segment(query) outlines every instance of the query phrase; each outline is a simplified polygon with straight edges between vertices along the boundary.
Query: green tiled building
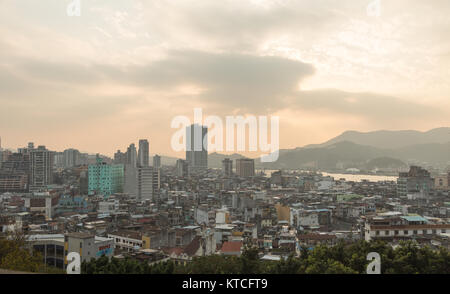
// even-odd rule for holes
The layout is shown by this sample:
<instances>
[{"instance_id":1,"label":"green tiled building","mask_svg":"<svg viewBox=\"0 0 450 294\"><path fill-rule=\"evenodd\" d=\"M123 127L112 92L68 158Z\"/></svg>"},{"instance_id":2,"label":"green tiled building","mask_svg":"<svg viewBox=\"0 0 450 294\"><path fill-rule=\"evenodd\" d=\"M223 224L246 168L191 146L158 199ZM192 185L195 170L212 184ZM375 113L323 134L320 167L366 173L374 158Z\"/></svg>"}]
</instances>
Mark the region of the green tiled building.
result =
<instances>
[{"instance_id":1,"label":"green tiled building","mask_svg":"<svg viewBox=\"0 0 450 294\"><path fill-rule=\"evenodd\" d=\"M115 193L123 193L124 175L124 166L121 164L108 164L104 162L100 159L98 159L96 164L88 166L88 189L89 195L98 194L109 196Z\"/></svg>"}]
</instances>

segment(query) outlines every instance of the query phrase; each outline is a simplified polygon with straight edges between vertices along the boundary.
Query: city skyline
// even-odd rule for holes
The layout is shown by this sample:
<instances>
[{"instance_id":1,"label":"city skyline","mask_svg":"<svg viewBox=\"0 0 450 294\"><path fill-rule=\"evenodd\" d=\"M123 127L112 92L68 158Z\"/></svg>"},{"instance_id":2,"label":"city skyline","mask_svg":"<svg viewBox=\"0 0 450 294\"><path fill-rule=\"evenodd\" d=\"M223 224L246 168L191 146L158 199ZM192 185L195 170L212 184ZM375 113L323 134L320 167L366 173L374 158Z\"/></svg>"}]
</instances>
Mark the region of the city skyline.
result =
<instances>
[{"instance_id":1,"label":"city skyline","mask_svg":"<svg viewBox=\"0 0 450 294\"><path fill-rule=\"evenodd\" d=\"M318 283L314 276L357 275L429 275L445 277L450 271L450 1L444 0L172 0L0 0L0 276L6 274L5 284L10 284L11 274L46 274L62 280L67 289L66 275L110 275L113 281L100 281L101 291L117 283L131 290L130 278L147 286L178 290L277 290L311 282L314 287L330 284L335 292L340 283ZM341 284L348 290L348 280Z\"/></svg>"},{"instance_id":2,"label":"city skyline","mask_svg":"<svg viewBox=\"0 0 450 294\"><path fill-rule=\"evenodd\" d=\"M350 130L344 132L335 137L327 139L316 144L310 144L302 146L297 146L293 148L280 148L280 150L291 150L300 148L323 147L327 145L342 141L349 141L361 145L369 145L383 149L390 148L394 148L410 146L425 143L429 144L435 143L439 144L446 143L450 136L450 127L441 127L428 130L423 132L416 130L400 130L396 131L390 130L379 130L372 132L361 132ZM120 154L126 157L128 148L133 147L136 149L136 164L139 163L139 154L134 142L141 142L148 144L146 151L149 153L149 163L155 155L171 158L178 159L186 159L186 152L183 151L173 155L162 153L153 152L148 143L148 139L139 138L129 143L124 147L118 148L113 147L113 153L109 154L93 151L80 150L75 146L69 146L64 149L54 149L46 145L30 141L20 146L6 146L0 145L0 150L4 150L19 151L24 148L34 148L33 146L43 145L53 152L62 153L66 151L78 151L83 154L95 155L98 154L114 159L118 151L126 150ZM259 152L237 151L226 152L228 151L218 152L214 150L206 154L220 154L229 156L238 154L248 158L259 158ZM359 139L357 138L349 139L354 134L358 135ZM368 139L371 135L373 137L367 142L360 142ZM396 142L390 141L396 136ZM432 135L427 140L426 135ZM248 145L248 132L246 142ZM185 145L188 147L188 139ZM381 137L376 137L381 134ZM376 143L373 141L380 141ZM398 137L402 134L402 137ZM188 138L189 136L186 132Z\"/></svg>"},{"instance_id":3,"label":"city skyline","mask_svg":"<svg viewBox=\"0 0 450 294\"><path fill-rule=\"evenodd\" d=\"M177 115L191 116L194 107L202 107L207 115L276 115L280 117L280 148L291 148L322 142L347 130L370 131L381 129L414 129L423 131L437 127L450 125L449 112L450 75L448 71L450 59L448 38L441 38L447 32L450 4L446 1L435 1L431 4L416 0L382 1L380 16L367 15L367 6L371 1L340 1L339 5L330 1L228 1L213 3L209 1L159 1L151 4L141 1L82 1L81 16L69 17L66 12L69 1L32 2L19 0L2 2L0 13L2 20L0 48L1 55L0 94L0 131L7 147L24 145L28 141L41 142L52 149L62 150L72 147L86 151L112 155L116 149L142 137L152 138L151 152L176 156L167 148L172 132L170 121ZM207 15L215 15L214 24L210 24Z\"/></svg>"}]
</instances>

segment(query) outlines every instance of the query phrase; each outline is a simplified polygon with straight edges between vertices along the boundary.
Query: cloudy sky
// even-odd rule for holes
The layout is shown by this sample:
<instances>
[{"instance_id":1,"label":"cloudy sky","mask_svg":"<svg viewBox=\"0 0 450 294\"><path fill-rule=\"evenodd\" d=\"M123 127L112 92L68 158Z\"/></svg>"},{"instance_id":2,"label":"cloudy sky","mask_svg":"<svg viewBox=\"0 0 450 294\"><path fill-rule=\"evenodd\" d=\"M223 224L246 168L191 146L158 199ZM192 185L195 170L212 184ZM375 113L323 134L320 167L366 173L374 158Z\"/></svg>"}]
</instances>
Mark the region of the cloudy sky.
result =
<instances>
[{"instance_id":1,"label":"cloudy sky","mask_svg":"<svg viewBox=\"0 0 450 294\"><path fill-rule=\"evenodd\" d=\"M178 115L193 116L193 107L201 107L205 115L276 115L280 117L280 148L289 148L322 142L347 130L370 131L382 129L414 129L424 131L435 127L450 126L450 0L380 0L381 8L379 17L367 12L367 6L375 0L154 0L142 1L120 0L81 0L81 16L67 16L67 6L74 0L0 0L0 134L4 147L16 148L33 141L59 151L72 147L93 153L99 152L110 155L141 138L149 138L152 153L176 155L170 148L170 139L175 130L170 128L171 120Z\"/></svg>"}]
</instances>

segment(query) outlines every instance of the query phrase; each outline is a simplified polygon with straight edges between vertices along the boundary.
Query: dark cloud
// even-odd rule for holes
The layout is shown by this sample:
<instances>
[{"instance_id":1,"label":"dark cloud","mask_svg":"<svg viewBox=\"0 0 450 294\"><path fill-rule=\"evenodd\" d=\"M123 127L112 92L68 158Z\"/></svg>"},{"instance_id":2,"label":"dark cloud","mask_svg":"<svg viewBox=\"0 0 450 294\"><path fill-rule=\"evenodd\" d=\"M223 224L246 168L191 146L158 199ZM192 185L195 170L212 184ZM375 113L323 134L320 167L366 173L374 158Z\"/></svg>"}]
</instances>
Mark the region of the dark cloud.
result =
<instances>
[{"instance_id":1,"label":"dark cloud","mask_svg":"<svg viewBox=\"0 0 450 294\"><path fill-rule=\"evenodd\" d=\"M169 92L181 86L190 85L203 89L201 93L188 98L184 96L172 97L178 103L187 107L195 107L193 99L207 109L222 115L238 110L243 113L271 113L282 109L303 110L360 116L372 121L394 121L400 119L423 119L445 115L445 111L431 106L425 106L395 97L373 93L354 93L332 89L322 89L310 91L300 91L299 86L304 79L314 74L314 69L312 65L285 58L268 56L256 56L244 54L218 54L196 51L170 51L165 58L147 64L122 66L95 64L88 65L47 63L42 61L19 62L16 71L23 75L23 86L28 89L28 94L25 98L20 89L20 80L4 71L0 74L1 82L11 86L0 91L9 91L10 97L14 97L13 89L17 90L17 97L34 105L45 103L58 105L77 110L77 103L86 103L95 109L99 104L93 105L93 99L98 99L105 109L118 110L117 104L126 107L127 101L131 104L136 102L134 96L126 96L118 99L114 96L94 98L86 89L97 84L133 86L144 89L155 89L161 92ZM1 95L0 100L8 99L6 95Z\"/></svg>"},{"instance_id":2,"label":"dark cloud","mask_svg":"<svg viewBox=\"0 0 450 294\"><path fill-rule=\"evenodd\" d=\"M288 105L293 108L298 108L310 111L317 112L324 111L329 113L346 114L354 116L358 116L375 124L379 124L391 121L404 120L415 121L439 117L444 117L449 113L444 110L433 106L419 104L396 97L373 93L355 93L332 89L320 89L322 90L302 91L297 95L288 99Z\"/></svg>"}]
</instances>

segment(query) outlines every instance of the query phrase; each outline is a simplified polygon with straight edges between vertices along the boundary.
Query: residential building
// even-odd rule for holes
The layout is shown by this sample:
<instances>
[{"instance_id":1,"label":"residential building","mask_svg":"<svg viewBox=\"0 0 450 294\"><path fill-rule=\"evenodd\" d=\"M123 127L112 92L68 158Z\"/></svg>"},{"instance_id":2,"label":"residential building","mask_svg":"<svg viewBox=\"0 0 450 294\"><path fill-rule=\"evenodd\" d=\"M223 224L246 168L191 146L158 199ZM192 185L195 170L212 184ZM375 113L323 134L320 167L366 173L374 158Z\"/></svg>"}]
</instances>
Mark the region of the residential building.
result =
<instances>
[{"instance_id":1,"label":"residential building","mask_svg":"<svg viewBox=\"0 0 450 294\"><path fill-rule=\"evenodd\" d=\"M45 146L40 146L36 149L31 150L30 155L30 190L35 191L46 190L47 186L53 183L53 162L54 158L53 153L45 148Z\"/></svg>"},{"instance_id":2,"label":"residential building","mask_svg":"<svg viewBox=\"0 0 450 294\"><path fill-rule=\"evenodd\" d=\"M222 162L222 172L225 177L229 177L232 176L233 172L233 161L231 159L227 158L225 158Z\"/></svg>"},{"instance_id":3,"label":"residential building","mask_svg":"<svg viewBox=\"0 0 450 294\"><path fill-rule=\"evenodd\" d=\"M253 159L243 158L241 159L236 159L236 174L240 177L246 178L247 177L253 177L255 174L255 163Z\"/></svg>"},{"instance_id":4,"label":"residential building","mask_svg":"<svg viewBox=\"0 0 450 294\"><path fill-rule=\"evenodd\" d=\"M158 169L159 168L161 167L161 156L158 155L154 155L153 158L153 167Z\"/></svg>"},{"instance_id":5,"label":"residential building","mask_svg":"<svg viewBox=\"0 0 450 294\"><path fill-rule=\"evenodd\" d=\"M207 134L208 130L206 126L201 126L197 124L190 125L186 129L186 160L189 164L189 168L193 170L200 170L207 169L208 165L207 140Z\"/></svg>"},{"instance_id":6,"label":"residential building","mask_svg":"<svg viewBox=\"0 0 450 294\"><path fill-rule=\"evenodd\" d=\"M149 144L148 140L144 139L140 139L142 140L139 140L138 161L138 165L141 167L148 167L149 165Z\"/></svg>"},{"instance_id":7,"label":"residential building","mask_svg":"<svg viewBox=\"0 0 450 294\"><path fill-rule=\"evenodd\" d=\"M102 161L101 158L97 158L97 163L93 165L89 165L88 170L88 194L101 194L107 196L117 193L123 193L124 175L124 166L120 164L108 164Z\"/></svg>"}]
</instances>

